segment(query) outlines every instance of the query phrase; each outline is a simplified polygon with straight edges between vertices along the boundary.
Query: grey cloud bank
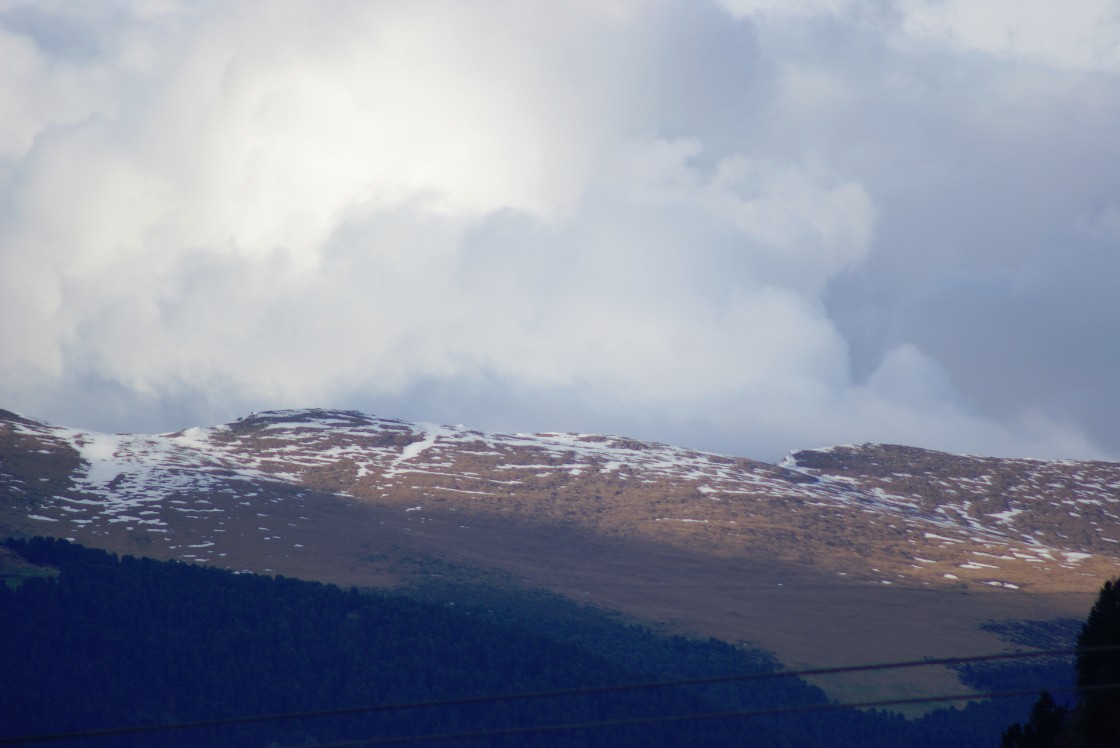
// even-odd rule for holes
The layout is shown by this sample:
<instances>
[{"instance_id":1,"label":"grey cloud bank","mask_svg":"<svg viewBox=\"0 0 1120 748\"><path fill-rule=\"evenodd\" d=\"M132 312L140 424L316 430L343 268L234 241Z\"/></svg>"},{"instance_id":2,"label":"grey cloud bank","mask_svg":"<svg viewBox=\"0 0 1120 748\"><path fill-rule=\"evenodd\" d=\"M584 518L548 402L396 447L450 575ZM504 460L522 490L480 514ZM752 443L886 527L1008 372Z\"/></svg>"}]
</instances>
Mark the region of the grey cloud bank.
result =
<instances>
[{"instance_id":1,"label":"grey cloud bank","mask_svg":"<svg viewBox=\"0 0 1120 748\"><path fill-rule=\"evenodd\" d=\"M0 4L0 123L0 406L57 422L111 431L165 431L272 407L330 406L493 429L606 431L772 460L792 449L842 442L884 441L983 454L1118 458L1120 292L1120 15L1114 2L1077 1L1058 17L1043 2L767 2L455 3L134 2Z\"/></svg>"}]
</instances>

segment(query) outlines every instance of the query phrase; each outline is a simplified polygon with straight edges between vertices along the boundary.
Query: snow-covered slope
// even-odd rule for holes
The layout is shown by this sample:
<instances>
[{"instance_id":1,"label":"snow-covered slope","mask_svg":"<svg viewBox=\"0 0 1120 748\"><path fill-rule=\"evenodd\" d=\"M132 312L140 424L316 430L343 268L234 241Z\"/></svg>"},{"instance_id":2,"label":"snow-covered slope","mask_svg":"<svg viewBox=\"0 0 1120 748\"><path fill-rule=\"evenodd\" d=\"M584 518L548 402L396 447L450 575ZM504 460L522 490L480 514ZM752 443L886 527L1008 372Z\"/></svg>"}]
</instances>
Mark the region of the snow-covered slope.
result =
<instances>
[{"instance_id":1,"label":"snow-covered slope","mask_svg":"<svg viewBox=\"0 0 1120 748\"><path fill-rule=\"evenodd\" d=\"M806 565L877 584L968 585L1037 590L1084 588L1120 568L1120 463L1056 462L968 457L888 445L849 446L798 452L776 465L616 437L582 434L489 434L458 426L409 423L346 411L308 410L258 413L226 425L158 435L106 435L47 425L0 413L0 483L8 516L27 519L17 527L89 542L123 533L159 555L219 563L237 543L269 541L290 555L310 546L300 530L326 498L377 509L406 523L404 531L437 521L469 540L473 521L505 520L585 530L606 538L638 539L724 557L745 556Z\"/></svg>"}]
</instances>

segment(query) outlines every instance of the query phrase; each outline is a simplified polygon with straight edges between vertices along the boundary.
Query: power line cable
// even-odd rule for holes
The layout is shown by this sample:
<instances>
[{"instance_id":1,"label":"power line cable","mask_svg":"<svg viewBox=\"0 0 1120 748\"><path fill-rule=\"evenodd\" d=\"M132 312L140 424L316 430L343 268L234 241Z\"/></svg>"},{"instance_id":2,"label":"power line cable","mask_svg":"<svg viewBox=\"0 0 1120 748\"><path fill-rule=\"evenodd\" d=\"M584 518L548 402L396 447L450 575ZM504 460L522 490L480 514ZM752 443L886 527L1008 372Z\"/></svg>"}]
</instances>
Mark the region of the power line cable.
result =
<instances>
[{"instance_id":1,"label":"power line cable","mask_svg":"<svg viewBox=\"0 0 1120 748\"><path fill-rule=\"evenodd\" d=\"M439 700L382 704L223 718L185 722L155 724L0 738L0 745L57 741L67 739L101 737L226 726L259 722L291 720L482 704L509 701L611 693L646 689L711 685L799 677L824 676L849 673L893 670L929 666L948 666L971 663L1049 657L1062 657L1120 650L1120 645L1103 645L1094 647L1060 649L945 658L940 658L796 670L790 670L645 682L451 698ZM985 694L971 694L971 698L986 698Z\"/></svg>"},{"instance_id":2,"label":"power line cable","mask_svg":"<svg viewBox=\"0 0 1120 748\"><path fill-rule=\"evenodd\" d=\"M667 716L658 716L574 723L564 723L485 730L360 739L346 741L288 746L283 748L355 748L359 746L379 746L507 736L522 734L638 726L662 723L743 718L829 711L852 708L857 709L956 701L1033 696L1044 690L1052 692L1120 690L1120 682L1085 687L1061 686L1045 689L1025 689L984 694L948 694L935 696L858 702L797 705L751 710L739 710Z\"/></svg>"}]
</instances>

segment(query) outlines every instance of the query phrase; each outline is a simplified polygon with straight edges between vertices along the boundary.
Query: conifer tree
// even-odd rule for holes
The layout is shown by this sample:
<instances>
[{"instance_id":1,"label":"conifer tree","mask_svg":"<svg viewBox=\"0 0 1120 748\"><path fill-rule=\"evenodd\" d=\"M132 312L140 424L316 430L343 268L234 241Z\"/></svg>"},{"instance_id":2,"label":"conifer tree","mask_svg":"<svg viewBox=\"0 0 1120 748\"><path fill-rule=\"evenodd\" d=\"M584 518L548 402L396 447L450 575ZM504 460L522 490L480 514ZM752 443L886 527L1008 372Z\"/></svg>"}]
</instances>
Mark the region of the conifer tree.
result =
<instances>
[{"instance_id":1,"label":"conifer tree","mask_svg":"<svg viewBox=\"0 0 1120 748\"><path fill-rule=\"evenodd\" d=\"M1100 651L1101 647L1120 646L1120 579L1105 582L1078 638L1077 673L1078 701L1072 712L1056 705L1049 693L1044 692L1033 708L1029 721L1025 725L1014 724L1003 733L1000 748L1117 748L1120 744L1120 650Z\"/></svg>"},{"instance_id":2,"label":"conifer tree","mask_svg":"<svg viewBox=\"0 0 1120 748\"><path fill-rule=\"evenodd\" d=\"M1030 718L1026 725L1015 724L1002 735L1001 748L1052 748L1062 744L1058 742L1066 725L1067 710L1057 705L1049 693L1044 691L1032 709Z\"/></svg>"},{"instance_id":3,"label":"conifer tree","mask_svg":"<svg viewBox=\"0 0 1120 748\"><path fill-rule=\"evenodd\" d=\"M1077 744L1089 748L1113 748L1120 745L1120 688L1107 686L1120 685L1120 650L1108 651L1087 651L1080 654L1077 663L1078 684L1080 700L1074 716L1074 730L1077 736ZM1078 647L1087 649L1120 645L1120 580L1105 583L1078 639Z\"/></svg>"}]
</instances>

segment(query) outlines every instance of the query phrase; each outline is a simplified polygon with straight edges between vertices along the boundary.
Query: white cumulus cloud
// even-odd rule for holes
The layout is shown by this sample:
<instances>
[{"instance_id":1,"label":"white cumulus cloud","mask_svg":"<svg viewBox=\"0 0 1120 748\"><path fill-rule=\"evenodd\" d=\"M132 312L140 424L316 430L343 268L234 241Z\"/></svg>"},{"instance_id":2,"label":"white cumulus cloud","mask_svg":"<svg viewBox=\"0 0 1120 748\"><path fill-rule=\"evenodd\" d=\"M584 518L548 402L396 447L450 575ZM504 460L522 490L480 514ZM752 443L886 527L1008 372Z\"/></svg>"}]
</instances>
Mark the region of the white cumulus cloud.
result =
<instances>
[{"instance_id":1,"label":"white cumulus cloud","mask_svg":"<svg viewBox=\"0 0 1120 748\"><path fill-rule=\"evenodd\" d=\"M978 452L1101 455L1120 443L1075 400L1004 366L1008 387L987 380L967 321L948 313L964 280L1047 267L1060 238L1074 236L1089 273L1108 264L1090 249L1112 237L1115 176L1080 164L1109 153L1118 98L1106 96L1109 57L1087 51L1112 33L1103 21L1080 61L1068 56L1091 8L1063 20L1072 31L1046 43L998 3L982 18L952 3L557 3L347 2L155 2L23 3L0 4L0 104L13 114L0 124L0 405L65 423L115 430L171 429L267 407L342 406L489 428L606 430L761 457L828 442L890 440ZM991 297L1006 321L1053 285L1073 299L1077 272L1021 284ZM1031 360L1026 334L1009 335L1008 361ZM1057 122L1077 128L1080 144L1054 149ZM1114 359L1077 350L1069 354L1102 372ZM1017 24L1014 44L998 42L1000 24Z\"/></svg>"}]
</instances>

